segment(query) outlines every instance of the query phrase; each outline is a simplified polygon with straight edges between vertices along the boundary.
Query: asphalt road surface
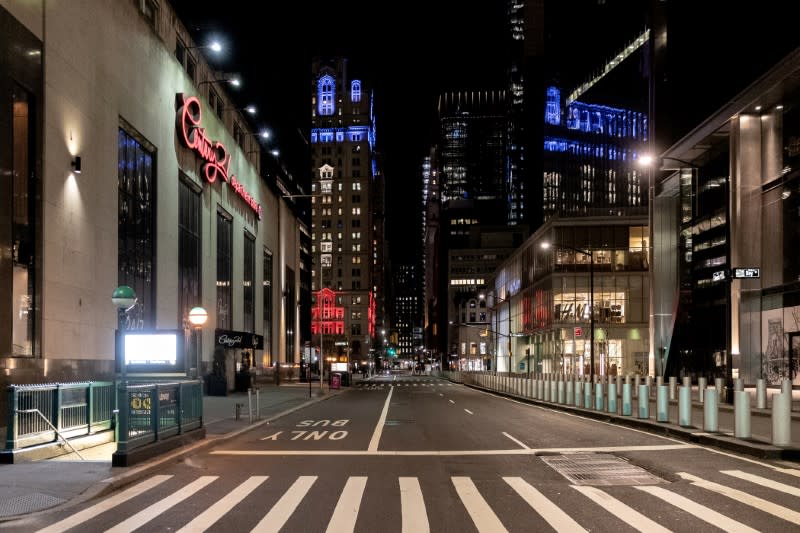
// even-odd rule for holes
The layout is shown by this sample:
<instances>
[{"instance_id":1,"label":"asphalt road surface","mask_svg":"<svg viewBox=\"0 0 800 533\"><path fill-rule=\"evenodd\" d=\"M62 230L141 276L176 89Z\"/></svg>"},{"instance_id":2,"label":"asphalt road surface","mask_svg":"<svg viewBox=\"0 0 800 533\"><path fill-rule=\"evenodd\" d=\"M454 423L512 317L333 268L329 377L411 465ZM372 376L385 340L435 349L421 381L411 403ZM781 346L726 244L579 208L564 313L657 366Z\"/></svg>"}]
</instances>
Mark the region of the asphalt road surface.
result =
<instances>
[{"instance_id":1,"label":"asphalt road surface","mask_svg":"<svg viewBox=\"0 0 800 533\"><path fill-rule=\"evenodd\" d=\"M32 516L14 524L15 531L103 531L318 532L421 533L430 532L641 531L800 531L800 468L795 464L755 460L503 398L429 376L381 376L198 454L104 498L69 508Z\"/></svg>"}]
</instances>

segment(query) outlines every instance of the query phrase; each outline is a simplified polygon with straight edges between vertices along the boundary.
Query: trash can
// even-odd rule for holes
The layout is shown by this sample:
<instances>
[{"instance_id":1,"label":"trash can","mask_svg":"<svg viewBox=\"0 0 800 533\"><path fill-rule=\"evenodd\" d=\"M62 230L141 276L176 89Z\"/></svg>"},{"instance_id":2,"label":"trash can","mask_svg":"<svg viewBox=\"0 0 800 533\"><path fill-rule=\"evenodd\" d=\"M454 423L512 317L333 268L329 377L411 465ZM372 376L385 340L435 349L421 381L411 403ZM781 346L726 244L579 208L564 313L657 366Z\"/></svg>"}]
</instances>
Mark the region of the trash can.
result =
<instances>
[{"instance_id":1,"label":"trash can","mask_svg":"<svg viewBox=\"0 0 800 533\"><path fill-rule=\"evenodd\" d=\"M332 389L340 389L341 383L341 375L339 372L335 372L331 374L331 378L330 387Z\"/></svg>"}]
</instances>

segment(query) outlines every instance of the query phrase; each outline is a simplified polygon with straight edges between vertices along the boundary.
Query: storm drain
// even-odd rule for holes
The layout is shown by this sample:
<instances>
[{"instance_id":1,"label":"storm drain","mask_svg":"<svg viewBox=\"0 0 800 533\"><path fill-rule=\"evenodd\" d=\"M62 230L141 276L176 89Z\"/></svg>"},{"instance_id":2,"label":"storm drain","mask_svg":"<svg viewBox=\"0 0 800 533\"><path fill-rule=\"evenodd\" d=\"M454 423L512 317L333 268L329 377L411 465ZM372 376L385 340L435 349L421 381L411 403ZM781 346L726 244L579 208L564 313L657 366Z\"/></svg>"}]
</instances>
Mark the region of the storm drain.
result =
<instances>
[{"instance_id":1,"label":"storm drain","mask_svg":"<svg viewBox=\"0 0 800 533\"><path fill-rule=\"evenodd\" d=\"M667 481L648 472L642 468L629 463L623 459L609 454L568 454L542 457L543 461L575 485L647 485L667 483Z\"/></svg>"},{"instance_id":2,"label":"storm drain","mask_svg":"<svg viewBox=\"0 0 800 533\"><path fill-rule=\"evenodd\" d=\"M67 500L39 493L33 493L27 495L11 498L4 501L0 501L0 517L12 516L29 513L55 506L65 502Z\"/></svg>"}]
</instances>

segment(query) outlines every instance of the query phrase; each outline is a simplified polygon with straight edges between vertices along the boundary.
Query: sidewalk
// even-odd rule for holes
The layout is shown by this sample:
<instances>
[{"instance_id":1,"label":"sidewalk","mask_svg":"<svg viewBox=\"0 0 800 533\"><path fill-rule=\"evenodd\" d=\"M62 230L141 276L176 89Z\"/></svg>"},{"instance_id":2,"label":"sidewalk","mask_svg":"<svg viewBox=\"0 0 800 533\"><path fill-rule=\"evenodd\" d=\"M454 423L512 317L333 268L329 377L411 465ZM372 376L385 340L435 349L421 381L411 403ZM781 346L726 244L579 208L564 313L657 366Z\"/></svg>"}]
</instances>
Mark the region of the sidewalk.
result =
<instances>
[{"instance_id":1,"label":"sidewalk","mask_svg":"<svg viewBox=\"0 0 800 533\"><path fill-rule=\"evenodd\" d=\"M161 467L212 446L217 442L234 436L283 416L310 404L331 398L347 389L331 390L325 383L324 392L320 393L320 382L312 382L310 397L308 383L289 382L277 386L273 383L257 382L259 408L256 412L256 394L251 394L253 421L251 425L247 393L230 393L226 396L203 396L204 425L206 429L206 439L191 442L158 458L130 467L111 467L111 455L116 449L116 442L80 451L83 461L74 453L43 461L12 464L0 464L0 527L7 520L61 505L72 505L112 491L149 475ZM238 420L236 417L236 404L241 404Z\"/></svg>"}]
</instances>

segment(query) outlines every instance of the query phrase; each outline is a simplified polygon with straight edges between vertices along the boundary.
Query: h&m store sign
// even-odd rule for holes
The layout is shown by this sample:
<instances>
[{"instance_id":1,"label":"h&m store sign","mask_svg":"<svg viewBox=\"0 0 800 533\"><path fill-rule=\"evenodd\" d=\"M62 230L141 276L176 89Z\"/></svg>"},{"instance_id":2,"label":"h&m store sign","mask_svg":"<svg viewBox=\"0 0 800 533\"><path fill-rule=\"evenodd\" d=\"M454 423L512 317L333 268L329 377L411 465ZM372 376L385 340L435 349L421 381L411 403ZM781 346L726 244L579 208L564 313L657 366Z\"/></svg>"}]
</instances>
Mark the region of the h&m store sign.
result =
<instances>
[{"instance_id":1,"label":"h&m store sign","mask_svg":"<svg viewBox=\"0 0 800 533\"><path fill-rule=\"evenodd\" d=\"M252 195L234 175L229 173L231 155L225 146L219 141L213 141L208 138L204 128L200 127L202 112L199 98L192 96L187 96L179 92L176 97L177 114L176 119L176 126L182 143L205 161L203 168L203 175L208 183L215 183L219 177L224 181L229 183L238 196L254 211L260 221L263 216L263 208Z\"/></svg>"}]
</instances>

